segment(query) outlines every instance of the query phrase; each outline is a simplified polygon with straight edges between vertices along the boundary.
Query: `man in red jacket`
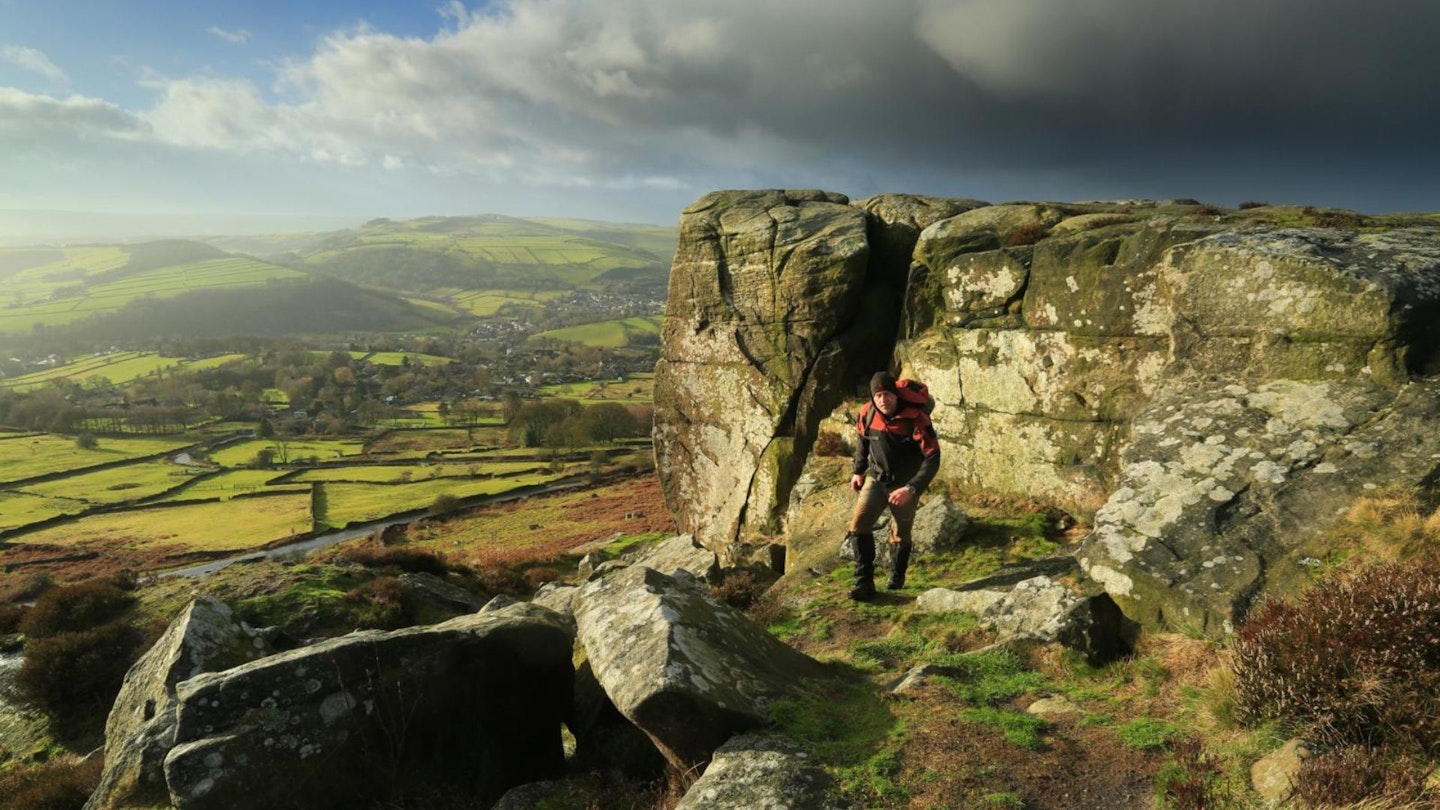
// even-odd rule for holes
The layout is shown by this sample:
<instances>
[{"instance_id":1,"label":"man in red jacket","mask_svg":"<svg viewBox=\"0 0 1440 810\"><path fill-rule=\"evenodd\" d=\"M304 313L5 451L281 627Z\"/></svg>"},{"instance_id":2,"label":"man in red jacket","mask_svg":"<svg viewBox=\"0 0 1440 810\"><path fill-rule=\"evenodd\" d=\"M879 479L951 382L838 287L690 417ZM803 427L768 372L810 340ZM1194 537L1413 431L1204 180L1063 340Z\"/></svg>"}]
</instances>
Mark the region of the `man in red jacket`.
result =
<instances>
[{"instance_id":1,"label":"man in red jacket","mask_svg":"<svg viewBox=\"0 0 1440 810\"><path fill-rule=\"evenodd\" d=\"M862 408L857 426L859 438L852 469L851 489L858 493L849 530L856 552L855 583L849 595L854 600L867 600L875 596L874 573L875 550L873 528L881 513L888 507L893 518L890 542L896 546L891 574L887 588L893 590L903 588L912 548L911 529L920 496L938 471L940 457L937 436L924 407L901 399L894 376L883 370L875 374L870 382L871 402Z\"/></svg>"}]
</instances>

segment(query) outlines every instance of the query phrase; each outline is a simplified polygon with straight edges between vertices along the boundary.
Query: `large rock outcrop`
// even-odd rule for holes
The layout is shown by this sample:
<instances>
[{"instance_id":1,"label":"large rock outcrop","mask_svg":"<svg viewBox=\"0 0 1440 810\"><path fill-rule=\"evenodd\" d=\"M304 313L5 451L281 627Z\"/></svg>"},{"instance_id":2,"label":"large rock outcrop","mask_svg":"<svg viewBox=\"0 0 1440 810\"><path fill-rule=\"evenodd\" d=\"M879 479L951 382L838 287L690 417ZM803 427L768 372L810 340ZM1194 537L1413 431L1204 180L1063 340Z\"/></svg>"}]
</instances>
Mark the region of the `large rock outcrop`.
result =
<instances>
[{"instance_id":1,"label":"large rock outcrop","mask_svg":"<svg viewBox=\"0 0 1440 810\"><path fill-rule=\"evenodd\" d=\"M1434 491L1440 468L1424 425L1440 415L1429 381L1440 364L1440 217L1416 216L1366 219L1280 206L1228 213L1189 202L957 204L909 207L937 214L915 236L910 269L895 266L908 232L884 225L894 207L869 201L854 208L865 217L869 249L855 244L854 228L786 234L786 243L807 246L783 265L785 273L805 275L794 263L813 255L817 267L831 267L838 255L871 262L865 278L908 278L895 313L854 312L844 335L900 328L891 356L879 363L848 354L844 340L806 375L764 374L763 397L736 383L733 367L692 339L695 278L718 278L730 255L759 256L712 236L720 222L754 219L754 200L785 200L783 191L711 194L686 215L678 257L709 256L710 263L678 259L663 353L671 373L657 375L657 400L717 394L728 417L708 422L706 410L657 409L660 471L675 510L712 549L776 528L809 444L795 440L774 456L775 438L804 435L838 412L826 397L808 397L820 368L842 375L834 389L856 391L874 367L885 364L929 383L943 452L941 478L962 486L1042 498L1095 521L1096 530L1079 555L1094 589L1108 591L1127 614L1150 626L1184 624L1219 630L1241 615L1256 593L1291 588L1306 548L1354 497L1389 487ZM768 284L763 291L732 324L781 323L796 304L786 287ZM742 415L778 428L741 453ZM800 421L773 420L780 403L797 405ZM848 263L833 284L863 275ZM807 538L821 522L802 509ZM825 221L848 221L834 201ZM796 353L799 368L815 354ZM666 450L673 441L693 451Z\"/></svg>"},{"instance_id":2,"label":"large rock outcrop","mask_svg":"<svg viewBox=\"0 0 1440 810\"><path fill-rule=\"evenodd\" d=\"M872 198L857 208L843 195L814 191L713 192L685 209L680 222L680 239L672 270L655 387L657 457L667 502L681 529L709 548L726 548L744 535L775 530L820 419L853 391L855 378L888 362L909 270L908 247L926 224L979 203L898 197ZM872 235L890 260L871 261Z\"/></svg>"},{"instance_id":3,"label":"large rock outcrop","mask_svg":"<svg viewBox=\"0 0 1440 810\"><path fill-rule=\"evenodd\" d=\"M476 796L477 801L495 800L513 785L559 776L564 763L560 726L570 706L573 677L570 631L561 616L542 607L518 603L433 625L390 632L366 631L279 654L221 672L200 675L179 683L175 744L163 764L172 804L178 810L241 810L277 807L348 808L418 786L449 785Z\"/></svg>"}]
</instances>

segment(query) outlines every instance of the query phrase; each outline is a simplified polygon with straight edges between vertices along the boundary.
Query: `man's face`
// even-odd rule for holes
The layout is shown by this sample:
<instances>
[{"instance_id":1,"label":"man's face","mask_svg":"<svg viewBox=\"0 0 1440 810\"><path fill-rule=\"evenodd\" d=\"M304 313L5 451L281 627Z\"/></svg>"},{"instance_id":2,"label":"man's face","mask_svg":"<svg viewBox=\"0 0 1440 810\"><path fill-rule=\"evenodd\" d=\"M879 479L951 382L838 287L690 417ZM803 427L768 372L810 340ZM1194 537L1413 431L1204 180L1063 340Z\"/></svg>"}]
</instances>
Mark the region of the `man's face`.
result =
<instances>
[{"instance_id":1,"label":"man's face","mask_svg":"<svg viewBox=\"0 0 1440 810\"><path fill-rule=\"evenodd\" d=\"M881 390L872 395L872 401L876 408L884 414L888 416L893 415L896 411L896 407L898 403L898 396L893 392Z\"/></svg>"}]
</instances>

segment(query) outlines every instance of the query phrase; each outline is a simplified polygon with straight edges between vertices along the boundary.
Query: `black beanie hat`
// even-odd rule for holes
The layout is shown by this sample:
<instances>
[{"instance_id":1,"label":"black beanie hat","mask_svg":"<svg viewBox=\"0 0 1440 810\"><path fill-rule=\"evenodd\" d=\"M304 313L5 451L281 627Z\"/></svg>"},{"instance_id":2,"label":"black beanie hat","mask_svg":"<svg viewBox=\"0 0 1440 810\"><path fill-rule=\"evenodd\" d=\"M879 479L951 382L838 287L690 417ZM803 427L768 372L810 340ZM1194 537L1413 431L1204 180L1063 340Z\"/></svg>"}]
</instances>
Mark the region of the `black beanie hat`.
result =
<instances>
[{"instance_id":1,"label":"black beanie hat","mask_svg":"<svg viewBox=\"0 0 1440 810\"><path fill-rule=\"evenodd\" d=\"M881 391L887 391L893 393L897 392L896 381L893 375L886 371L881 371L873 374L870 384L870 391L872 395Z\"/></svg>"}]
</instances>

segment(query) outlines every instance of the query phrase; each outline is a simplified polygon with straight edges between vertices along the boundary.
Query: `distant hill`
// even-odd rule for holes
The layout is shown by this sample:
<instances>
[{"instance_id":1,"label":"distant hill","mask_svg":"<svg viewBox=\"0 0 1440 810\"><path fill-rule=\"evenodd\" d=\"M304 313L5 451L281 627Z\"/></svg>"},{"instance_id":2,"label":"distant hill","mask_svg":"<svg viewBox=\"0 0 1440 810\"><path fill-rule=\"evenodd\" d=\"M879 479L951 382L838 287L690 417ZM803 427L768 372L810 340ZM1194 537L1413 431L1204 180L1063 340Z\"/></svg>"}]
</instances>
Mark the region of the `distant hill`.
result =
<instances>
[{"instance_id":1,"label":"distant hill","mask_svg":"<svg viewBox=\"0 0 1440 810\"><path fill-rule=\"evenodd\" d=\"M213 245L185 240L167 240L139 244L0 249L0 335L29 335L39 325L55 334L102 342L178 334L206 336L365 330L376 331L419 329L442 323L450 316L434 307L419 307L383 291L369 290L326 276L249 257L226 253Z\"/></svg>"},{"instance_id":2,"label":"distant hill","mask_svg":"<svg viewBox=\"0 0 1440 810\"><path fill-rule=\"evenodd\" d=\"M419 330L442 325L447 319L433 309L417 306L386 292L366 289L337 279L318 277L274 281L254 287L203 289L168 298L137 298L120 309L73 324L67 332L83 340L124 342L178 335L193 337L216 337L236 335L259 335L270 336L305 333L376 332Z\"/></svg>"},{"instance_id":3,"label":"distant hill","mask_svg":"<svg viewBox=\"0 0 1440 810\"><path fill-rule=\"evenodd\" d=\"M494 215L467 217L434 217L400 221L377 218L356 229L314 235L309 239L293 234L267 239L251 237L207 240L210 244L232 250L245 250L286 264L362 284L407 292L427 293L491 289L532 290L590 289L598 291L663 293L677 238L675 227L554 219L525 219Z\"/></svg>"}]
</instances>

